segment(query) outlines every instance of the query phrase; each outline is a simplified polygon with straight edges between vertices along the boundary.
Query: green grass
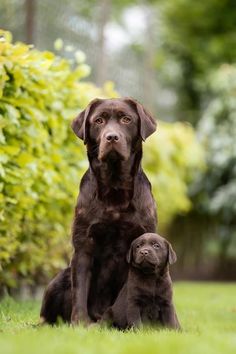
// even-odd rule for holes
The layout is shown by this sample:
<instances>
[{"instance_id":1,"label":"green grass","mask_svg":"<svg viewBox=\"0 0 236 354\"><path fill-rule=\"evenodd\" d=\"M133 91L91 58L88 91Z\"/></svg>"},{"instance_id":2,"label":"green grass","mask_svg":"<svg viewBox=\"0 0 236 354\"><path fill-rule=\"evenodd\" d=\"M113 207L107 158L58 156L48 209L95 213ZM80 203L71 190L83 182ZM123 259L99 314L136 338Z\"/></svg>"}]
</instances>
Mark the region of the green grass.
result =
<instances>
[{"instance_id":1,"label":"green grass","mask_svg":"<svg viewBox=\"0 0 236 354\"><path fill-rule=\"evenodd\" d=\"M187 283L176 283L174 288L175 294L175 303L183 331L179 333L173 331L144 329L136 332L120 332L116 330L103 329L95 327L89 328L73 328L63 325L53 328L48 326L38 327L34 325L38 322L40 303L31 301L23 302L16 302L11 299L6 299L0 303L0 354L44 354L48 353L67 354L71 353L92 354L109 353L139 354L143 353L148 354L158 353L163 354L212 354L236 354L236 284L196 283Z\"/></svg>"}]
</instances>

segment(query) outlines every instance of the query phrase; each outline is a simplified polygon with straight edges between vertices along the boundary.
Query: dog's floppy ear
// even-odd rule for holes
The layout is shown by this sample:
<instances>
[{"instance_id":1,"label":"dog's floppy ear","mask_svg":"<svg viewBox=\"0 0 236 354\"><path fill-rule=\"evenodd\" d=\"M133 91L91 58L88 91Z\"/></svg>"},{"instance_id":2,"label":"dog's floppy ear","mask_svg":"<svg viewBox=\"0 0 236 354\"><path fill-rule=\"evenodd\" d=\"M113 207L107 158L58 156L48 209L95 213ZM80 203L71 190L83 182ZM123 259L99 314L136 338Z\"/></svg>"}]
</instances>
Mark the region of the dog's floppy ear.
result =
<instances>
[{"instance_id":1,"label":"dog's floppy ear","mask_svg":"<svg viewBox=\"0 0 236 354\"><path fill-rule=\"evenodd\" d=\"M84 144L88 143L87 142L87 129L86 122L87 124L87 119L92 110L93 109L94 109L97 104L101 102L101 99L95 98L97 99L92 100L86 108L86 109L81 112L72 122L71 126L74 132L78 137L84 141Z\"/></svg>"},{"instance_id":2,"label":"dog's floppy ear","mask_svg":"<svg viewBox=\"0 0 236 354\"><path fill-rule=\"evenodd\" d=\"M132 244L131 244L128 252L126 256L127 263L130 264L132 263L133 253L133 248Z\"/></svg>"},{"instance_id":3,"label":"dog's floppy ear","mask_svg":"<svg viewBox=\"0 0 236 354\"><path fill-rule=\"evenodd\" d=\"M139 117L140 121L140 134L143 141L145 141L149 136L155 132L156 128L156 121L152 116L139 102L132 98L127 97L125 100L134 107Z\"/></svg>"},{"instance_id":4,"label":"dog's floppy ear","mask_svg":"<svg viewBox=\"0 0 236 354\"><path fill-rule=\"evenodd\" d=\"M170 265L174 264L177 260L177 256L170 243L167 240L168 250L168 262Z\"/></svg>"}]
</instances>

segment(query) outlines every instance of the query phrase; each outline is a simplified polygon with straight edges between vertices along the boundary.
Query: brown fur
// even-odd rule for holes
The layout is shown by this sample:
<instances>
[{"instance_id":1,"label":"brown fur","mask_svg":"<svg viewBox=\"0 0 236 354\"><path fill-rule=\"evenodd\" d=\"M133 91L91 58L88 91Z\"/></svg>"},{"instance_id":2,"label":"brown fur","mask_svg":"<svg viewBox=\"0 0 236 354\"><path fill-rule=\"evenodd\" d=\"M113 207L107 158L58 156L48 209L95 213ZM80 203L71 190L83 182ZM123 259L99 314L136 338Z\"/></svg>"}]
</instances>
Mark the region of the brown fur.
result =
<instances>
[{"instance_id":1,"label":"brown fur","mask_svg":"<svg viewBox=\"0 0 236 354\"><path fill-rule=\"evenodd\" d=\"M180 325L176 314L172 299L172 284L169 272L169 264L173 264L176 260L176 255L171 246L165 239L158 235L153 233L146 233L134 240L131 245L127 258L128 262L130 266L127 280L120 292L115 302L105 313L102 318L102 322L106 321L119 328L124 329L128 327L140 327L144 322L153 325L157 324L174 329L180 329Z\"/></svg>"},{"instance_id":2,"label":"brown fur","mask_svg":"<svg viewBox=\"0 0 236 354\"><path fill-rule=\"evenodd\" d=\"M74 251L70 267L65 274L71 272L72 291L71 296L71 322L76 325L79 321L90 322L101 316L104 312L116 299L127 278L128 266L125 257L132 241L144 232L156 232L156 208L151 192L151 186L141 167L142 149L142 141L155 131L156 125L155 121L138 102L129 98L121 99L96 99L73 121L72 127L76 135L83 140L86 146L90 167L81 180L79 197L75 211L72 236ZM56 288L51 285L45 294L41 315L50 323L50 309L48 304ZM60 294L60 301L64 301L66 296ZM66 315L57 313L67 320Z\"/></svg>"}]
</instances>

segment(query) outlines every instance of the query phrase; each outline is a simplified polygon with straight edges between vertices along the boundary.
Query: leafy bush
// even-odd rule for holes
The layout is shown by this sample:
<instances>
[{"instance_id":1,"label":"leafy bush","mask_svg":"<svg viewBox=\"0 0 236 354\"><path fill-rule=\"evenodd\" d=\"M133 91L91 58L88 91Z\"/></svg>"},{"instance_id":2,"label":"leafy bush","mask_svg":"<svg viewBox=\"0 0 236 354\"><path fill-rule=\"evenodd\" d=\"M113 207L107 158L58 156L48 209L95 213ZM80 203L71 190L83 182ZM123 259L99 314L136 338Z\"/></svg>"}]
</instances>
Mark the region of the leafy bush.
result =
<instances>
[{"instance_id":1,"label":"leafy bush","mask_svg":"<svg viewBox=\"0 0 236 354\"><path fill-rule=\"evenodd\" d=\"M212 93L208 86L209 77L218 67L224 63L232 63L236 61L235 30L236 12L232 10L232 0L223 1L213 0L201 1L181 0L157 1L160 6L160 17L161 21L160 30L162 45L158 50L157 57L162 53L159 62L165 64L158 70L165 73L164 84L168 83L171 89L175 88L175 92L178 98L177 106L180 119L184 118L196 125L202 115L202 108L206 106L206 101Z\"/></svg>"},{"instance_id":2,"label":"leafy bush","mask_svg":"<svg viewBox=\"0 0 236 354\"><path fill-rule=\"evenodd\" d=\"M192 207L191 202L188 196L188 187L196 175L196 171L204 169L204 158L203 151L196 138L193 128L189 124L179 123L167 123L161 122L158 126L157 132L145 143L144 152L144 167L152 184L153 193L157 201L158 209L158 214L159 224L161 231L166 228L176 214L183 214L188 212Z\"/></svg>"},{"instance_id":3,"label":"leafy bush","mask_svg":"<svg viewBox=\"0 0 236 354\"><path fill-rule=\"evenodd\" d=\"M189 193L193 206L192 211L183 217L177 217L171 226L171 235L180 235L176 243L177 252L182 252L181 260L183 268L187 264L188 273L196 276L197 272L202 275L216 279L234 279L234 272L236 257L236 189L236 142L235 138L236 132L236 66L224 64L209 77L209 88L213 97L206 108L197 128L198 136L205 151L206 167L203 171L198 171L198 175L190 185ZM186 242L190 234L192 242Z\"/></svg>"},{"instance_id":4,"label":"leafy bush","mask_svg":"<svg viewBox=\"0 0 236 354\"><path fill-rule=\"evenodd\" d=\"M198 126L198 131L202 141L206 148L207 154L207 164L208 168L204 177L204 190L207 196L208 202L203 205L205 211L216 215L221 214L226 223L234 222L236 214L236 170L235 166L236 162L236 142L235 138L236 134L236 67L224 64L212 77L210 83L214 97L205 112ZM206 197L202 200L206 201Z\"/></svg>"},{"instance_id":5,"label":"leafy bush","mask_svg":"<svg viewBox=\"0 0 236 354\"><path fill-rule=\"evenodd\" d=\"M191 188L196 212L206 215L213 219L214 224L216 244L219 251L224 260L229 252L235 259L236 243L235 223L236 211L236 142L235 138L236 134L236 65L223 64L212 76L209 83L214 97L208 106L198 126L198 133L206 152L207 169L193 185Z\"/></svg>"},{"instance_id":6,"label":"leafy bush","mask_svg":"<svg viewBox=\"0 0 236 354\"><path fill-rule=\"evenodd\" d=\"M88 68L84 63L78 64L61 58L50 52L41 52L22 43L11 44L11 33L1 31L0 52L0 211L0 284L15 287L24 279L35 284L64 266L70 252L69 234L80 177L87 166L84 147L73 134L70 128L70 122L87 103L94 97L116 96L111 84L107 84L102 90L89 83L80 81L88 72ZM191 127L180 123L172 124L160 123L159 131L148 140L145 147L144 167L153 184L153 192L159 203L159 213L161 224L166 225L177 212L186 212L191 206L187 194L187 186L191 179L196 168L202 164L202 153Z\"/></svg>"},{"instance_id":7,"label":"leafy bush","mask_svg":"<svg viewBox=\"0 0 236 354\"><path fill-rule=\"evenodd\" d=\"M64 255L68 253L69 237L70 226L81 174L84 169L84 149L70 130L70 122L78 113L80 109L85 107L90 100L97 96L104 97L109 94L113 94L112 87L102 90L98 89L94 85L79 81L87 73L87 68L83 63L72 68L75 64L56 56L50 52L41 52L22 43L11 44L11 34L7 32L1 32L0 53L0 200L0 259L1 263L0 272L1 283L11 286L16 285L19 278L24 277L37 281L41 275L50 273L54 269L64 266Z\"/></svg>"}]
</instances>

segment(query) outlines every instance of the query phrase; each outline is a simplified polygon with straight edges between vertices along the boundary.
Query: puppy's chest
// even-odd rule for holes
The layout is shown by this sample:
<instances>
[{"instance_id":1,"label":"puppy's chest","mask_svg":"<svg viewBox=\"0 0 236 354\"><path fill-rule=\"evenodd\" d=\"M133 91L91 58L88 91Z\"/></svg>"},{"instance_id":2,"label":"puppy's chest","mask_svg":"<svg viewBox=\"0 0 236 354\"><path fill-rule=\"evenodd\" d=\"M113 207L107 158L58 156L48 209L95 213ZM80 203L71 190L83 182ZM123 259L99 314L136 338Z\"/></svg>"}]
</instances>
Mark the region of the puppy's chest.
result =
<instances>
[{"instance_id":1,"label":"puppy's chest","mask_svg":"<svg viewBox=\"0 0 236 354\"><path fill-rule=\"evenodd\" d=\"M138 302L140 309L141 316L143 321L152 321L156 320L156 321L160 319L160 313L162 306L162 301L160 297L156 294L155 289L153 292L145 293L147 294L144 293L138 297Z\"/></svg>"},{"instance_id":2,"label":"puppy's chest","mask_svg":"<svg viewBox=\"0 0 236 354\"><path fill-rule=\"evenodd\" d=\"M136 300L138 303L140 307L146 307L150 305L153 306L157 307L161 307L163 304L164 299L160 291L159 286L155 279L150 279L148 280L143 280L143 282L138 284L138 286L134 287L136 295L135 296Z\"/></svg>"}]
</instances>

